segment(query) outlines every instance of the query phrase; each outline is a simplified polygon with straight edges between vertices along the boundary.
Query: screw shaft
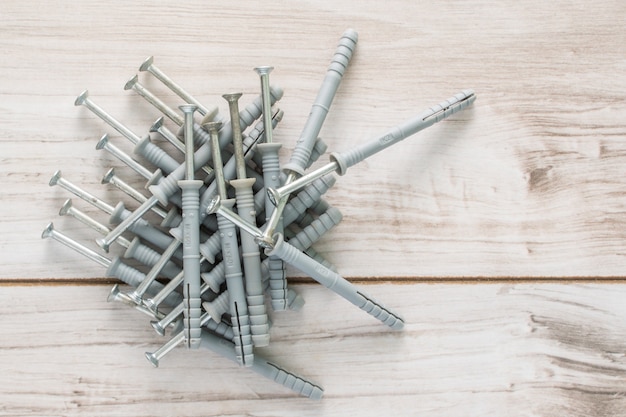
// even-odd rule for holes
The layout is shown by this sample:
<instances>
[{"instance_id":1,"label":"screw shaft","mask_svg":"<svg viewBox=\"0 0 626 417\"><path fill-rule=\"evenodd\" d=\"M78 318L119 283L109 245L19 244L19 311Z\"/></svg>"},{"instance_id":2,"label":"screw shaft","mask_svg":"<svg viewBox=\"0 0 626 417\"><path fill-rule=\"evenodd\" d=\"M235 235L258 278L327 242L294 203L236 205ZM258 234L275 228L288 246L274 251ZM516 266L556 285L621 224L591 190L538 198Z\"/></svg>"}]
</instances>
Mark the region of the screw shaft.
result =
<instances>
[{"instance_id":1,"label":"screw shaft","mask_svg":"<svg viewBox=\"0 0 626 417\"><path fill-rule=\"evenodd\" d=\"M105 235L110 232L110 228L99 222L94 219L72 205L71 199L67 199L61 209L59 213L61 215L68 215L86 225L101 234ZM117 241L117 243L126 248L130 247L131 242L127 239L121 236Z\"/></svg>"},{"instance_id":2,"label":"screw shaft","mask_svg":"<svg viewBox=\"0 0 626 417\"><path fill-rule=\"evenodd\" d=\"M260 78L261 88L261 92L263 108L262 110L264 125L267 126L265 134L265 139L266 143L273 143L273 129L271 128L272 122L270 90L269 75L274 68L270 66L261 66L254 68Z\"/></svg>"},{"instance_id":3,"label":"screw shaft","mask_svg":"<svg viewBox=\"0 0 626 417\"><path fill-rule=\"evenodd\" d=\"M138 143L140 139L137 135L95 103L88 97L88 91L84 90L77 98L74 105L83 105L125 137L127 138L134 144Z\"/></svg>"},{"instance_id":4,"label":"screw shaft","mask_svg":"<svg viewBox=\"0 0 626 417\"><path fill-rule=\"evenodd\" d=\"M72 183L63 177L61 171L59 170L54 173L49 183L52 187L54 185L58 185L73 194L85 201L91 204L97 208L108 214L112 214L114 210L114 207L105 202Z\"/></svg>"},{"instance_id":5,"label":"screw shaft","mask_svg":"<svg viewBox=\"0 0 626 417\"><path fill-rule=\"evenodd\" d=\"M110 142L107 133L101 137L96 146L97 150L104 149L112 155L124 163L140 175L145 178L149 180L153 177L153 173L146 168L118 147Z\"/></svg>"},{"instance_id":6,"label":"screw shaft","mask_svg":"<svg viewBox=\"0 0 626 417\"><path fill-rule=\"evenodd\" d=\"M234 154L236 162L236 171L238 179L245 179L247 175L246 170L246 163L244 158L243 141L242 133L240 123L238 101L242 94L240 93L233 93L231 94L224 94L223 96L227 101L229 105L230 121L233 134L233 142ZM263 97L263 102L265 106L265 97ZM268 100L270 100L269 91L268 92ZM270 126L271 124L271 114L270 116Z\"/></svg>"},{"instance_id":7,"label":"screw shaft","mask_svg":"<svg viewBox=\"0 0 626 417\"><path fill-rule=\"evenodd\" d=\"M104 267L108 268L111 264L111 260L101 255L85 246L70 238L64 234L54 229L53 223L50 222L42 234L42 238L46 238L49 237L72 249Z\"/></svg>"},{"instance_id":8,"label":"screw shaft","mask_svg":"<svg viewBox=\"0 0 626 417\"><path fill-rule=\"evenodd\" d=\"M179 85L176 83L153 63L154 59L152 55L143 62L138 71L147 71L160 81L173 92L187 102L187 103L196 105L198 112L204 116L208 114L217 114L217 108L212 109L210 110L198 101Z\"/></svg>"}]
</instances>

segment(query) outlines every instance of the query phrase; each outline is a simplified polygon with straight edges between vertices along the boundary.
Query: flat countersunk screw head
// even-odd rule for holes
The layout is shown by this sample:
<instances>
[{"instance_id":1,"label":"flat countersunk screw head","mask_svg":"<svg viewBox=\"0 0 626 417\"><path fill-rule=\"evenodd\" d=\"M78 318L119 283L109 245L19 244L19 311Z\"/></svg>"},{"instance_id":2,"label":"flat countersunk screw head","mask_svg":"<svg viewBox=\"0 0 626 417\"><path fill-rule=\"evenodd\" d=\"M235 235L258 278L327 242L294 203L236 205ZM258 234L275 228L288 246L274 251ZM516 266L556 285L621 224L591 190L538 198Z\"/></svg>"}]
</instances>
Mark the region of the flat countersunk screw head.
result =
<instances>
[{"instance_id":1,"label":"flat countersunk screw head","mask_svg":"<svg viewBox=\"0 0 626 417\"><path fill-rule=\"evenodd\" d=\"M269 80L269 74L274 68L270 66L260 66L254 68L255 72L260 76L262 101L262 112L265 129L265 139L266 143L273 143L272 125L271 104L271 96Z\"/></svg>"},{"instance_id":2,"label":"flat countersunk screw head","mask_svg":"<svg viewBox=\"0 0 626 417\"><path fill-rule=\"evenodd\" d=\"M271 66L258 66L253 69L260 75L266 75L270 73L275 68Z\"/></svg>"},{"instance_id":3,"label":"flat countersunk screw head","mask_svg":"<svg viewBox=\"0 0 626 417\"><path fill-rule=\"evenodd\" d=\"M220 196L215 196L208 205L206 210L207 214L213 214L217 213L221 206L221 200Z\"/></svg>"},{"instance_id":4,"label":"flat countersunk screw head","mask_svg":"<svg viewBox=\"0 0 626 417\"><path fill-rule=\"evenodd\" d=\"M147 71L152 65L154 61L154 57L152 56L150 56L143 62L139 68L139 70L140 72Z\"/></svg>"},{"instance_id":5,"label":"flat countersunk screw head","mask_svg":"<svg viewBox=\"0 0 626 417\"><path fill-rule=\"evenodd\" d=\"M104 149L109 141L108 134L104 134L99 140L96 145L96 150L100 150Z\"/></svg>"},{"instance_id":6,"label":"flat countersunk screw head","mask_svg":"<svg viewBox=\"0 0 626 417\"><path fill-rule=\"evenodd\" d=\"M163 115L156 120L150 128L149 131L155 133L153 132L158 132L161 127L163 126L164 120Z\"/></svg>"},{"instance_id":7,"label":"flat countersunk screw head","mask_svg":"<svg viewBox=\"0 0 626 417\"><path fill-rule=\"evenodd\" d=\"M74 104L77 106L84 104L84 103L88 96L88 90L84 90L83 92L79 94L79 95L76 99Z\"/></svg>"},{"instance_id":8,"label":"flat countersunk screw head","mask_svg":"<svg viewBox=\"0 0 626 417\"><path fill-rule=\"evenodd\" d=\"M223 124L221 123L223 122L214 121L210 122L206 122L201 126L206 130L211 133L211 132L218 133L221 128Z\"/></svg>"},{"instance_id":9,"label":"flat countersunk screw head","mask_svg":"<svg viewBox=\"0 0 626 417\"><path fill-rule=\"evenodd\" d=\"M198 107L196 105L192 104L183 104L185 105L180 105L179 108L182 112L187 113L192 113L196 111Z\"/></svg>"},{"instance_id":10,"label":"flat countersunk screw head","mask_svg":"<svg viewBox=\"0 0 626 417\"><path fill-rule=\"evenodd\" d=\"M114 168L110 168L104 175L102 178L101 183L102 184L109 184L111 181L115 176L115 172Z\"/></svg>"},{"instance_id":11,"label":"flat countersunk screw head","mask_svg":"<svg viewBox=\"0 0 626 417\"><path fill-rule=\"evenodd\" d=\"M54 227L52 222L50 222L43 231L41 236L43 240L44 239L50 237L51 237L54 231Z\"/></svg>"},{"instance_id":12,"label":"flat countersunk screw head","mask_svg":"<svg viewBox=\"0 0 626 417\"><path fill-rule=\"evenodd\" d=\"M226 93L228 94L223 94L222 97L229 102L236 102L241 98L243 94L241 93Z\"/></svg>"},{"instance_id":13,"label":"flat countersunk screw head","mask_svg":"<svg viewBox=\"0 0 626 417\"><path fill-rule=\"evenodd\" d=\"M62 175L61 170L57 170L53 175L50 180L49 183L50 186L53 186L57 184Z\"/></svg>"},{"instance_id":14,"label":"flat countersunk screw head","mask_svg":"<svg viewBox=\"0 0 626 417\"><path fill-rule=\"evenodd\" d=\"M132 78L128 80L124 86L124 90L128 90L133 88L133 86L137 84L138 80L138 76L135 74Z\"/></svg>"},{"instance_id":15,"label":"flat countersunk screw head","mask_svg":"<svg viewBox=\"0 0 626 417\"><path fill-rule=\"evenodd\" d=\"M59 212L59 215L64 216L68 214L72 207L72 201L71 199L67 199L64 203Z\"/></svg>"}]
</instances>

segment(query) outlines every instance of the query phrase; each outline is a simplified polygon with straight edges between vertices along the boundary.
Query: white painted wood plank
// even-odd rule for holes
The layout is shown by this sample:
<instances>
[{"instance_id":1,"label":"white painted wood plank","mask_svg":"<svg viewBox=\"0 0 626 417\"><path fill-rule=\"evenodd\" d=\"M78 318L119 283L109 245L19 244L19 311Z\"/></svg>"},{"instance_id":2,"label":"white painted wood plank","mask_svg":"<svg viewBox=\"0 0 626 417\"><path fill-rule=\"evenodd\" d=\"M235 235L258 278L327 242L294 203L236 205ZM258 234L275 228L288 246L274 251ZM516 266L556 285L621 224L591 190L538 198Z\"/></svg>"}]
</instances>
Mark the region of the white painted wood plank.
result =
<instances>
[{"instance_id":1,"label":"white painted wood plank","mask_svg":"<svg viewBox=\"0 0 626 417\"><path fill-rule=\"evenodd\" d=\"M87 415L110 416L210 415L341 416L420 415L424 416L465 415L622 416L626 405L625 285L573 285L539 284L468 285L366 285L364 290L403 313L407 324L403 332L392 332L320 286L309 285L294 286L307 302L302 311L273 314L272 345L259 350L276 362L324 386L325 396L319 403L300 398L279 386L204 351L175 350L154 370L143 357L143 351L156 349L165 340L155 335L144 316L119 304L106 304L107 286L2 286L0 293L0 313L3 318L0 345L0 415Z\"/></svg>"},{"instance_id":2,"label":"white painted wood plank","mask_svg":"<svg viewBox=\"0 0 626 417\"><path fill-rule=\"evenodd\" d=\"M2 1L0 84L0 183L3 203L0 213L0 278L100 278L102 269L39 238L40 231L56 214L67 194L46 184L58 167L72 180L113 203L122 197L98 184L106 168L120 164L93 147L103 132L114 133L85 109L73 107L75 95L87 88L100 105L141 135L159 115L139 98L121 88L147 56L154 55L160 67L203 102L227 109L220 95L235 88L244 92L244 104L260 90L252 66L269 63L276 67L271 79L286 90L281 106L287 112L274 137L284 144L283 158L287 158L303 125L339 36L347 26L359 30L360 43L321 134L332 150L345 150L464 88L474 88L479 96L475 107L350 170L327 198L346 214L343 224L317 247L348 276L365 277L623 276L625 247L624 148L626 109L623 104L625 51L623 18L626 10L622 1L601 1L590 7L563 2L406 2L295 2L271 5L266 2L164 4L90 1L78 3L62 1L33 5L15 1ZM80 241L92 245L94 236L62 218L56 222ZM172 106L180 102L148 76L141 78ZM130 153L133 147L115 133L111 138Z\"/></svg>"}]
</instances>

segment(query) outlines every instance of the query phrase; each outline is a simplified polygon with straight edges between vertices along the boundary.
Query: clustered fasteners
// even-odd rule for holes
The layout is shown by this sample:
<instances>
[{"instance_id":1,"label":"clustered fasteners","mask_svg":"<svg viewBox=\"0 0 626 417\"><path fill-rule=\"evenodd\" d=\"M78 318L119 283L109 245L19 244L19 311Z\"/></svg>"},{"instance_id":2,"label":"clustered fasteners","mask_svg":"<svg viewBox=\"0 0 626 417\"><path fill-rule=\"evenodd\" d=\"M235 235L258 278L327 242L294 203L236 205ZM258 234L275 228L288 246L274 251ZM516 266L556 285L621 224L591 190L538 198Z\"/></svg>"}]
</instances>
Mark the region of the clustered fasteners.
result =
<instances>
[{"instance_id":1,"label":"clustered fasteners","mask_svg":"<svg viewBox=\"0 0 626 417\"><path fill-rule=\"evenodd\" d=\"M177 134L167 128L162 116L151 126L150 132L167 140L177 152L184 154L184 162L152 141L150 134L140 137L102 109L83 91L74 104L85 106L133 144L134 152L155 166L155 170L148 169L104 136L98 142L96 148L109 152L148 181L149 197L133 188L111 169L103 177L102 184L112 184L141 204L132 212L121 202L113 206L75 185L56 171L49 185L58 185L111 216L112 229L83 213L68 200L59 213L71 216L103 235L95 241L106 253L114 242L125 248L124 257L132 258L145 266L137 270L116 257L111 259L73 240L49 224L41 237L51 237L105 267L107 276L116 277L132 287L131 291L123 292L116 284L108 298L125 303L151 317L153 327L161 335L172 328L172 338L154 352L145 353L148 360L155 365L176 346L183 344L189 349L208 348L305 396L319 400L323 393L321 387L261 357L253 348L270 344L270 325L264 297L274 311L300 308L304 302L287 284L285 265L293 266L393 329L402 329L403 319L338 274L333 266L311 247L317 240L341 221L342 214L321 197L336 182L333 173L344 175L348 168L370 156L465 108L475 100L474 92L466 90L395 127L383 135L345 152L330 154L330 163L312 171L308 169L326 150L326 145L318 136L336 92L356 46L357 33L348 29L342 36L305 125L288 162L281 166L279 159L280 144L274 142L272 132L283 116L282 110L273 107L282 97L284 91L268 82L272 67L260 66L255 68L261 82L261 95L240 111L239 106L240 93L224 94L229 107L230 122L224 122L216 109L205 107L163 73L150 57L139 67L159 80L187 103L179 107L180 113L169 107L133 77L124 87L137 92L181 129ZM162 220L160 224L150 223L142 217L151 210ZM193 117L196 112L204 117L198 124Z\"/></svg>"}]
</instances>

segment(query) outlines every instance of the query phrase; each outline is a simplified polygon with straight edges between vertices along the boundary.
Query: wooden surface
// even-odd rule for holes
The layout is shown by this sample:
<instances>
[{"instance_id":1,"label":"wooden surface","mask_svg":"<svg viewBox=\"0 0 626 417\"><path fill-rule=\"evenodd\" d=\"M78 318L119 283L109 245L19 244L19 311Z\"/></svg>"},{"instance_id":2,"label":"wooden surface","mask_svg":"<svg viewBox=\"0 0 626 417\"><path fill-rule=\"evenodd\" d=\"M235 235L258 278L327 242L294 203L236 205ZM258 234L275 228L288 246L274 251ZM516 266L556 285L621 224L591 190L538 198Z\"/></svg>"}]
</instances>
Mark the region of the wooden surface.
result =
<instances>
[{"instance_id":1,"label":"wooden surface","mask_svg":"<svg viewBox=\"0 0 626 417\"><path fill-rule=\"evenodd\" d=\"M55 216L69 193L46 185L54 170L61 169L67 178L112 203L125 198L98 183L108 167L122 165L94 145L107 131L116 145L131 153L132 145L84 108L73 107L74 98L86 88L97 103L142 136L160 114L137 95L122 88L146 57L154 54L157 65L201 101L228 113L222 92L243 90L242 106L259 93L259 82L252 66L273 64L272 82L284 88L284 119L274 134L287 158L302 128L341 33L349 26L360 32L357 49L321 133L331 150L344 151L465 88L474 88L478 97L474 108L433 127L349 170L327 198L346 216L337 231L318 246L349 277L536 277L623 276L626 252L624 159L626 126L625 36L622 19L626 6L620 1L593 4L506 2L363 2L338 5L334 2L251 3L243 7L224 2L159 5L121 2L41 3L36 12L30 4L8 1L0 6L5 17L0 27L2 111L0 117L3 204L1 220L3 278L65 278L102 277L101 268L39 237L45 224L54 219L60 229L94 248L94 234ZM140 78L172 107L181 102L144 72ZM78 205L106 223L107 217L77 201ZM138 175L120 167L120 174L132 181Z\"/></svg>"},{"instance_id":2,"label":"wooden surface","mask_svg":"<svg viewBox=\"0 0 626 417\"><path fill-rule=\"evenodd\" d=\"M625 317L626 209L626 76L626 5L623 1L577 2L404 1L184 2L88 1L0 2L0 36L0 266L0 415L466 415L624 416L626 407ZM286 114L273 136L283 144L282 158L286 161L304 124L340 34L349 26L359 31L359 45L320 134L333 152L347 150L468 87L479 96L473 107L348 170L326 198L345 215L341 224L315 246L345 275L406 316L407 330L394 333L317 285L296 286L308 303L301 312L274 316L273 343L266 355L325 386L326 399L314 404L205 352L174 351L159 370L151 369L142 354L162 344L142 316L119 305L104 303L109 286L77 284L103 280L104 269L40 235L48 222L95 250L94 233L57 213L69 193L47 184L54 171L108 202L137 206L117 191L99 184L109 166L140 188L142 183L133 172L94 146L103 133L130 154L133 146L84 108L74 107L75 96L87 88L95 102L142 136L160 113L123 86L147 56L154 55L158 66L202 102L228 113L222 93L242 90L244 106L260 92L255 65L273 64L272 82L286 90L280 105ZM144 72L139 79L173 108L182 102ZM104 223L108 217L74 198L76 205ZM571 280L609 278L614 283L574 285ZM476 278L510 283L467 285ZM446 285L418 284L430 279L458 282Z\"/></svg>"},{"instance_id":3,"label":"wooden surface","mask_svg":"<svg viewBox=\"0 0 626 417\"><path fill-rule=\"evenodd\" d=\"M625 416L626 404L626 320L626 286L530 284L476 285L368 285L367 290L406 313L407 326L402 333L389 331L324 289L310 285L294 286L308 302L301 311L274 315L271 348L257 349L275 362L325 387L324 397L319 403L301 397L207 351L174 350L156 370L143 358L143 352L156 350L165 340L154 333L145 316L118 304L106 304L107 286L3 287L0 296L5 335L0 342L0 415L195 416L222 415L321 416L375 416L388 415L451 416Z\"/></svg>"}]
</instances>

